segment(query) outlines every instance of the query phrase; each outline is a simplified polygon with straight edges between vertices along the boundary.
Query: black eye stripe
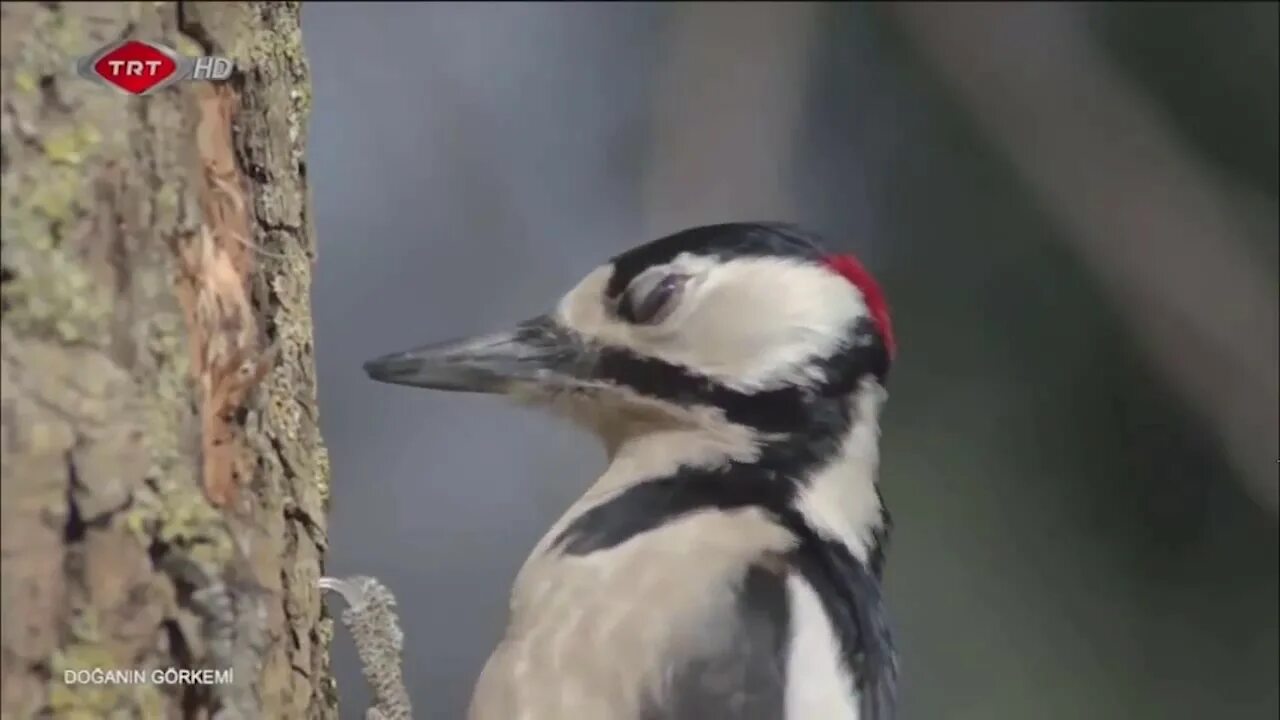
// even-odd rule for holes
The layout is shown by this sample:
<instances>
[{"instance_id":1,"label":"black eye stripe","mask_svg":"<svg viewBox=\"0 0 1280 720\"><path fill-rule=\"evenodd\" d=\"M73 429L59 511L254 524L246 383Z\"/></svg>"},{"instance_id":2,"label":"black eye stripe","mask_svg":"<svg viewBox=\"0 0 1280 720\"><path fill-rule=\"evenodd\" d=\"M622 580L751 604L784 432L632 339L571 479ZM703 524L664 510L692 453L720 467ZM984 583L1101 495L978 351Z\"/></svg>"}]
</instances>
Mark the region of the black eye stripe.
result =
<instances>
[{"instance_id":1,"label":"black eye stripe","mask_svg":"<svg viewBox=\"0 0 1280 720\"><path fill-rule=\"evenodd\" d=\"M869 319L859 319L851 332L856 341L828 357L816 360L816 367L825 379L819 386L805 390L794 387L749 391L736 390L691 369L653 357L644 356L624 347L605 346L598 349L595 371L598 378L629 389L642 396L658 398L683 407L709 406L722 410L729 421L767 433L783 432L800 424L803 417L814 412L812 403L846 398L864 376L874 377L881 385L886 383L889 366L887 352L879 335L874 332Z\"/></svg>"}]
</instances>

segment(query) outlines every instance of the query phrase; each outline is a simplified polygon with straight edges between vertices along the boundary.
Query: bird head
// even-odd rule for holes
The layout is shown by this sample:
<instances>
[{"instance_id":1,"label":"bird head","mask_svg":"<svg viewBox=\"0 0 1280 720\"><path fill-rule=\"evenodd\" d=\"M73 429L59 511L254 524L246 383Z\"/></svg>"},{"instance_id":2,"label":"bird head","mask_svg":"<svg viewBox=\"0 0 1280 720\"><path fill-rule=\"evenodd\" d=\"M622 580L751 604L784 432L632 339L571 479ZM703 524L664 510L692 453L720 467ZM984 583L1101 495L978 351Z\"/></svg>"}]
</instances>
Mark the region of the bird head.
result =
<instances>
[{"instance_id":1,"label":"bird head","mask_svg":"<svg viewBox=\"0 0 1280 720\"><path fill-rule=\"evenodd\" d=\"M896 347L885 298L875 280L852 255L831 255L811 236L793 226L770 223L734 223L693 228L637 246L596 268L560 299L554 311L529 319L506 331L428 345L366 362L365 371L376 381L441 390L501 394L562 409L610 440L652 424L702 422L699 418L714 417L767 433L790 433L803 427L833 398L843 403L867 384L879 388L885 381Z\"/></svg>"}]
</instances>

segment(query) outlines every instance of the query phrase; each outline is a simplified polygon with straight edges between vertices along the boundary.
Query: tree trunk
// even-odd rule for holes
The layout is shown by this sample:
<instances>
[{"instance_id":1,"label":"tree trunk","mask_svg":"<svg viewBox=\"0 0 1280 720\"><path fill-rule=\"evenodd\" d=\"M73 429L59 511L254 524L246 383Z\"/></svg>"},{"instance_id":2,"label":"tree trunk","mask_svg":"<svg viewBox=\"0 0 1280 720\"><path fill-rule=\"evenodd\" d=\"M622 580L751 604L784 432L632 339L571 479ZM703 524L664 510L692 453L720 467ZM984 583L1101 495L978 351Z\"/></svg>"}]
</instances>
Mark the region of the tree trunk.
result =
<instances>
[{"instance_id":1,"label":"tree trunk","mask_svg":"<svg viewBox=\"0 0 1280 720\"><path fill-rule=\"evenodd\" d=\"M295 3L45 3L3 3L3 158L2 468L3 675L0 712L6 718L314 718L335 716L334 689L327 666L331 622L323 618L318 583L325 543L328 467L317 424L309 299L313 247L303 155L309 90ZM237 71L227 83L184 82L149 97L126 97L76 77L74 60L124 36L159 41L190 55L210 53L232 58ZM194 684L162 670L214 670ZM107 677L103 671L141 671L141 678Z\"/></svg>"}]
</instances>

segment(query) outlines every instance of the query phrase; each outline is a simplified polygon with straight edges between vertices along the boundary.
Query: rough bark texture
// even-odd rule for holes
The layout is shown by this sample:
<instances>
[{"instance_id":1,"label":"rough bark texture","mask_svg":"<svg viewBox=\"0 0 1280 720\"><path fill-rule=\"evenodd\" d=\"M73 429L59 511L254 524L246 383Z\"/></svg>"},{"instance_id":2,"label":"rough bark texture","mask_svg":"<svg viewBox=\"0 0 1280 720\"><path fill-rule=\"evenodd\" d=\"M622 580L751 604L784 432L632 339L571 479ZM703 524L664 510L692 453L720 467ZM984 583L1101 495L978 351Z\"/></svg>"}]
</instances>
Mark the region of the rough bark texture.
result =
<instances>
[{"instance_id":1,"label":"rough bark texture","mask_svg":"<svg viewBox=\"0 0 1280 720\"><path fill-rule=\"evenodd\" d=\"M327 660L331 623L323 617L318 581L325 545L328 467L317 424L309 304L312 246L303 155L309 94L295 3L4 3L2 21L3 325L2 471L3 677L0 712L5 718L334 717L336 704ZM147 98L124 97L74 76L73 60L125 36L157 40L186 53L230 56L238 72L223 86L185 82ZM67 684L67 669L231 668L234 681L219 685Z\"/></svg>"}]
</instances>

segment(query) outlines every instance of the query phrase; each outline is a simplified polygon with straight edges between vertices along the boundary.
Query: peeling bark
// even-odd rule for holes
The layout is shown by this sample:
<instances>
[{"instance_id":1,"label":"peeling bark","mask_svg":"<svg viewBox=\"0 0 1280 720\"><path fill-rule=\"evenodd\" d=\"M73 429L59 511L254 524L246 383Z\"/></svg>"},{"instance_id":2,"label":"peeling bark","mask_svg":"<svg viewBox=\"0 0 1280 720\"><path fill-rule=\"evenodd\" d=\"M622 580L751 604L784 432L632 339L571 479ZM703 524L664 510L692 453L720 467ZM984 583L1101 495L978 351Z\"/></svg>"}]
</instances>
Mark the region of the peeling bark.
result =
<instances>
[{"instance_id":1,"label":"peeling bark","mask_svg":"<svg viewBox=\"0 0 1280 720\"><path fill-rule=\"evenodd\" d=\"M317 423L308 288L314 256L303 155L309 92L295 2L222 3L4 3L0 32L2 75L3 282L0 525L3 619L0 712L5 718L56 717L331 718L337 713L327 655L332 623L323 614L318 584L325 547L328 466ZM238 73L223 87L184 82L148 98L127 98L82 80L70 69L74 60L126 35L160 41L189 54L214 53L232 58ZM231 669L232 683L209 685L64 683L67 670Z\"/></svg>"}]
</instances>

